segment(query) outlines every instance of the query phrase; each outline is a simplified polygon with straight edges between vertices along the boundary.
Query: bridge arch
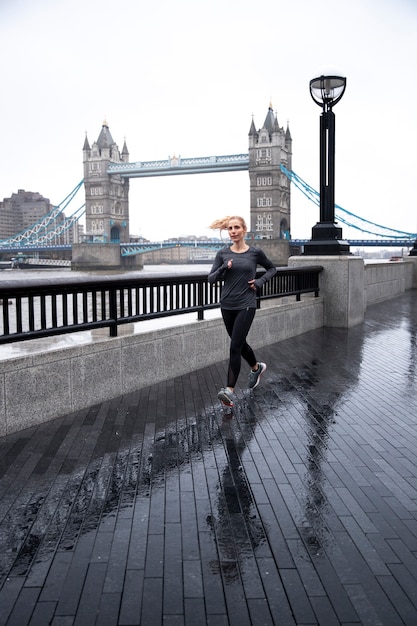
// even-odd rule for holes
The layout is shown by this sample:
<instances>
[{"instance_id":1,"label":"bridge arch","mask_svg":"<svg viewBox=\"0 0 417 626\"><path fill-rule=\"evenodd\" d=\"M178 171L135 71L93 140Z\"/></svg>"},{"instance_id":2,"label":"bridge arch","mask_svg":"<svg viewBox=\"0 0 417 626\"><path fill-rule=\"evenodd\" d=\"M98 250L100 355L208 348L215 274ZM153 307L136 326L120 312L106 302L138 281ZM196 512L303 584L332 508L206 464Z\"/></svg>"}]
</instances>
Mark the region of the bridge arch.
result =
<instances>
[{"instance_id":1,"label":"bridge arch","mask_svg":"<svg viewBox=\"0 0 417 626\"><path fill-rule=\"evenodd\" d=\"M119 230L118 226L112 226L110 232L110 239L111 243L119 243L121 242L120 235L120 228Z\"/></svg>"},{"instance_id":2,"label":"bridge arch","mask_svg":"<svg viewBox=\"0 0 417 626\"><path fill-rule=\"evenodd\" d=\"M282 218L280 224L280 239L290 239L289 223L288 222L286 218Z\"/></svg>"}]
</instances>

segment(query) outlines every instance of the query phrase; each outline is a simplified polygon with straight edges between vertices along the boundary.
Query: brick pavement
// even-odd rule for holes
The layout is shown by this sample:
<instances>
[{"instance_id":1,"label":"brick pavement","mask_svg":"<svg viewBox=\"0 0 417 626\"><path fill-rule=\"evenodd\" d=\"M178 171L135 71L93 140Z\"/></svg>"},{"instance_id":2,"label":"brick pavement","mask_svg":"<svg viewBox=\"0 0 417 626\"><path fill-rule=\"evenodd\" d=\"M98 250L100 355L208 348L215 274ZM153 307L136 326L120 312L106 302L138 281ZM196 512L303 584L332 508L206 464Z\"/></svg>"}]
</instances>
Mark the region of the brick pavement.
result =
<instances>
[{"instance_id":1,"label":"brick pavement","mask_svg":"<svg viewBox=\"0 0 417 626\"><path fill-rule=\"evenodd\" d=\"M0 440L0 625L61 626L250 625L417 625L417 291L410 291L398 299L369 307L365 323L352 329L320 329L257 351L269 365L261 386L252 392L238 387L239 402L232 415L221 407L216 398L217 388L224 383L226 363L209 367ZM242 369L241 384L246 380L247 367Z\"/></svg>"}]
</instances>

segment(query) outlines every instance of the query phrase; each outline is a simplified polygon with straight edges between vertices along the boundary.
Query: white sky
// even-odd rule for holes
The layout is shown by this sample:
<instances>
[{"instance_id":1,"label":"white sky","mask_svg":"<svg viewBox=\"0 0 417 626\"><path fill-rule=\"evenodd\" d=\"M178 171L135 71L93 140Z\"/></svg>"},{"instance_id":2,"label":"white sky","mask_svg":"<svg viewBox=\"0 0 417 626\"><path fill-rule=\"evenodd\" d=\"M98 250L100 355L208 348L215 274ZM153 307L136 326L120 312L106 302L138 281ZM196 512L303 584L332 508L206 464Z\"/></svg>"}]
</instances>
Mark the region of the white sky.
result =
<instances>
[{"instance_id":1,"label":"white sky","mask_svg":"<svg viewBox=\"0 0 417 626\"><path fill-rule=\"evenodd\" d=\"M289 121L293 142L293 170L317 190L319 185L319 108L309 96L309 79L331 69L347 76L347 92L334 109L336 116L336 203L354 213L382 225L417 233L416 170L417 110L417 0L258 0L214 0L204 3L193 0L122 0L0 0L1 149L0 154L0 200L21 189L37 191L58 205L83 177L82 150L86 131L91 145L99 136L103 120L107 120L114 140L121 150L125 137L132 161L163 159L174 155L185 157L246 153L252 114L257 128L262 126L271 101L282 127ZM240 172L130 180L130 232L155 240L188 234L211 235L206 226L216 218L233 212L249 218L249 172ZM311 227L319 220L319 209L292 187L292 237L311 237ZM362 234L343 226L343 236ZM73 209L85 202L80 191Z\"/></svg>"}]
</instances>

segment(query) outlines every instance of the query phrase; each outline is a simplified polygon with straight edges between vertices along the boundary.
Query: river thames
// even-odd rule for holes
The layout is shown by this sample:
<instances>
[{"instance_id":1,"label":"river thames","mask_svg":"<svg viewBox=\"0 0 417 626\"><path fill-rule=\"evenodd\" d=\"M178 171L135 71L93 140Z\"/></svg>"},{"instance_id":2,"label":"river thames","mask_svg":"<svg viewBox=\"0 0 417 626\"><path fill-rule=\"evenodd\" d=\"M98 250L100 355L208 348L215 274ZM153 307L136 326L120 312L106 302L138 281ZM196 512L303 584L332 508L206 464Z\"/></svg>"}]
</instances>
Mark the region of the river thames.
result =
<instances>
[{"instance_id":1,"label":"river thames","mask_svg":"<svg viewBox=\"0 0 417 626\"><path fill-rule=\"evenodd\" d=\"M20 269L8 269L0 270L0 282L7 281L13 281L21 279L26 280L31 278L36 279L47 277L51 278L65 276L72 277L91 275L97 276L104 275L115 275L122 274L122 272L117 270L111 271L73 271L68 268ZM123 273L132 276L137 275L141 277L150 275L161 274L173 274L208 273L211 267L210 263L205 264L186 264L170 265L166 264L154 265L145 265L143 269Z\"/></svg>"}]
</instances>

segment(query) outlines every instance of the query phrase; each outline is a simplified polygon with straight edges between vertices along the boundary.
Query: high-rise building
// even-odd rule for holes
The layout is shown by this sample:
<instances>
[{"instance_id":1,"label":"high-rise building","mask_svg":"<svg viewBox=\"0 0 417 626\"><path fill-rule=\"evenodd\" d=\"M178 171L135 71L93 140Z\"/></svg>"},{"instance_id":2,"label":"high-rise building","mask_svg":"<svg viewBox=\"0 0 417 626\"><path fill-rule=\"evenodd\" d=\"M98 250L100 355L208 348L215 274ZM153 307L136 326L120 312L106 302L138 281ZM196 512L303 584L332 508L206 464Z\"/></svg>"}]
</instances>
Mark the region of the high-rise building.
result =
<instances>
[{"instance_id":1,"label":"high-rise building","mask_svg":"<svg viewBox=\"0 0 417 626\"><path fill-rule=\"evenodd\" d=\"M49 199L36 192L30 192L20 189L17 193L13 193L10 198L5 198L0 204L0 240L12 237L33 225L47 213L53 209Z\"/></svg>"},{"instance_id":2,"label":"high-rise building","mask_svg":"<svg viewBox=\"0 0 417 626\"><path fill-rule=\"evenodd\" d=\"M40 193L27 191L20 189L17 193L13 193L10 198L5 198L0 204L0 240L6 240L12 238L36 225L48 214L55 208L50 202L48 198L43 197ZM73 243L78 237L78 223L67 229L62 227L60 234L54 235L49 234L62 225L66 218L62 211L44 228L36 230L38 238L45 238L44 243L58 244Z\"/></svg>"}]
</instances>

